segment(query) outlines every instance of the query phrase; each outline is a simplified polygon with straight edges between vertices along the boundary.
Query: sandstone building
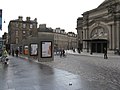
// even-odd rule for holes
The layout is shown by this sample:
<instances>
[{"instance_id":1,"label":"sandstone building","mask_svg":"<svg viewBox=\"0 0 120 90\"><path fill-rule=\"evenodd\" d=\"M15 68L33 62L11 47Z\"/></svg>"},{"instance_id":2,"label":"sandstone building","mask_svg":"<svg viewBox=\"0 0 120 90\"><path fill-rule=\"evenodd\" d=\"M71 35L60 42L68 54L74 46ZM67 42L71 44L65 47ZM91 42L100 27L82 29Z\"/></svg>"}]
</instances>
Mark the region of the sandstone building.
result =
<instances>
[{"instance_id":1,"label":"sandstone building","mask_svg":"<svg viewBox=\"0 0 120 90\"><path fill-rule=\"evenodd\" d=\"M37 19L35 18L34 20L30 20L30 17L26 17L26 21L24 21L22 16L19 16L18 19L14 20L12 20L9 22L8 29L8 38L9 44L17 44L22 41L22 40L27 38L27 37L31 35L32 36L38 35L37 34Z\"/></svg>"},{"instance_id":2,"label":"sandstone building","mask_svg":"<svg viewBox=\"0 0 120 90\"><path fill-rule=\"evenodd\" d=\"M50 28L46 27L46 24L41 24L40 26L39 24L38 33L41 34L53 34L54 36L54 46L55 48L59 48L70 49L78 47L77 46L77 35L75 33L71 32L66 33L64 29L57 28L55 29Z\"/></svg>"},{"instance_id":3,"label":"sandstone building","mask_svg":"<svg viewBox=\"0 0 120 90\"><path fill-rule=\"evenodd\" d=\"M27 39L31 37L37 37L39 33L40 36L41 34L42 36L42 34L47 36L48 35L49 37L50 33L52 35L54 35L54 46L57 46L57 48L61 48L68 49L76 48L77 46L77 35L75 33L71 32L66 33L64 29L57 28L55 29L50 28L46 27L46 24L40 24L38 28L37 25L38 23L36 18L33 20L30 19L30 17L26 17L26 21L25 19L24 21L22 16L19 16L18 19L14 20L12 20L9 22L8 29L8 42L10 45L12 50L12 47L15 47L13 46L22 42L22 41Z\"/></svg>"},{"instance_id":4,"label":"sandstone building","mask_svg":"<svg viewBox=\"0 0 120 90\"><path fill-rule=\"evenodd\" d=\"M78 47L82 50L87 50L87 51L92 53L93 52L101 53L103 52L103 48L108 48L106 49L114 51L116 50L120 50L120 0L106 0L96 8L92 10L84 12L82 15L82 17L79 17L77 20L77 29L76 27L78 34Z\"/></svg>"}]
</instances>

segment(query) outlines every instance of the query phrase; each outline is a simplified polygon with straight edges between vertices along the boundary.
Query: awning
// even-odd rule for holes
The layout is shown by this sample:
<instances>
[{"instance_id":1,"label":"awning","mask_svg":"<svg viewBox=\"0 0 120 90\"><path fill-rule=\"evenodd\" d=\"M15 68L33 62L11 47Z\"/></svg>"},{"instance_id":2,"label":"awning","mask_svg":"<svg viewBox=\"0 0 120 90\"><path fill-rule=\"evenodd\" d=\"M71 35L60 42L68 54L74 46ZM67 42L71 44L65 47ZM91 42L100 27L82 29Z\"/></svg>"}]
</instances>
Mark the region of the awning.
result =
<instances>
[{"instance_id":1,"label":"awning","mask_svg":"<svg viewBox=\"0 0 120 90\"><path fill-rule=\"evenodd\" d=\"M89 42L106 42L107 44L108 40L106 39L85 39L82 41Z\"/></svg>"}]
</instances>

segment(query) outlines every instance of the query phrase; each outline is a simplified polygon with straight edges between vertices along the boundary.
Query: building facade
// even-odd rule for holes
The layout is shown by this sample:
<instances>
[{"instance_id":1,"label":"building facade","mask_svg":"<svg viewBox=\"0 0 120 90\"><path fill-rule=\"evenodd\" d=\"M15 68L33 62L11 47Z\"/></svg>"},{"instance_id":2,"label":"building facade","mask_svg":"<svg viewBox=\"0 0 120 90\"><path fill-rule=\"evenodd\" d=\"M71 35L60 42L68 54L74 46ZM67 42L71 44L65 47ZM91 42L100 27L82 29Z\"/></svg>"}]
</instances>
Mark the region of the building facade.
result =
<instances>
[{"instance_id":1,"label":"building facade","mask_svg":"<svg viewBox=\"0 0 120 90\"><path fill-rule=\"evenodd\" d=\"M30 17L26 17L26 21L23 20L23 17L19 16L17 20L11 20L8 26L8 44L10 44L11 50L13 46L14 48L14 45L18 44L29 37L36 37L39 35L37 34L42 35L54 35L54 46L58 48L62 48L67 49L77 48L77 35L75 33L71 32L66 33L64 29L57 28L55 29L50 28L46 27L46 24L40 24L38 28L37 27L37 19L35 18L34 20L30 20Z\"/></svg>"},{"instance_id":2,"label":"building facade","mask_svg":"<svg viewBox=\"0 0 120 90\"><path fill-rule=\"evenodd\" d=\"M77 35L75 33L71 32L66 33L64 29L56 28L57 29L48 28L47 29L46 24L41 24L40 26L39 24L38 33L40 34L44 34L42 33L47 34L53 34L54 36L54 47L57 48L61 48L68 49L77 48Z\"/></svg>"},{"instance_id":3,"label":"building facade","mask_svg":"<svg viewBox=\"0 0 120 90\"><path fill-rule=\"evenodd\" d=\"M35 18L34 20L30 20L30 17L26 17L26 20L24 21L22 16L19 16L18 19L14 20L12 20L9 22L8 29L8 40L10 44L17 44L22 41L22 40L27 38L27 37L31 35L32 36L38 35L37 34L37 19Z\"/></svg>"},{"instance_id":4,"label":"building facade","mask_svg":"<svg viewBox=\"0 0 120 90\"><path fill-rule=\"evenodd\" d=\"M53 32L54 34L54 43L57 47L58 48L70 49L77 48L77 36L74 32L70 32L66 33L64 29L56 28L56 30L55 28Z\"/></svg>"},{"instance_id":5,"label":"building facade","mask_svg":"<svg viewBox=\"0 0 120 90\"><path fill-rule=\"evenodd\" d=\"M10 49L10 44L8 42L8 33L4 32L3 36L2 34L2 38L4 41L4 45L6 46L6 50L9 51Z\"/></svg>"},{"instance_id":6,"label":"building facade","mask_svg":"<svg viewBox=\"0 0 120 90\"><path fill-rule=\"evenodd\" d=\"M76 27L78 34L78 47L82 49L80 50L87 50L87 52L91 52L104 53L103 48L108 48L106 49L114 51L116 50L120 50L120 0L106 0L96 8L92 10L85 12L82 14L83 16L78 18L77 21L77 29Z\"/></svg>"}]
</instances>

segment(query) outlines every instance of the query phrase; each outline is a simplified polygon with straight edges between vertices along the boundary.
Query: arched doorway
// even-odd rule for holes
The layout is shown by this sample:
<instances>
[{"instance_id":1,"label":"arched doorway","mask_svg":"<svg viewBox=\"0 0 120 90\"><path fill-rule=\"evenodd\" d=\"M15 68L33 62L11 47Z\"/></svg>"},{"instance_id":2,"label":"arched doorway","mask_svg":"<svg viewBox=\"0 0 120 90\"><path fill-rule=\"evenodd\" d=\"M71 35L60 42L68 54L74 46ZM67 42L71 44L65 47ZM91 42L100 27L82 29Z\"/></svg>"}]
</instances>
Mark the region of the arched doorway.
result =
<instances>
[{"instance_id":1,"label":"arched doorway","mask_svg":"<svg viewBox=\"0 0 120 90\"><path fill-rule=\"evenodd\" d=\"M108 33L109 33L107 29L108 28L103 28L102 26L98 26L94 28L90 34L90 40L91 48L91 52L95 53L93 52L98 53L103 53L104 52L104 48L107 48L108 40Z\"/></svg>"}]
</instances>

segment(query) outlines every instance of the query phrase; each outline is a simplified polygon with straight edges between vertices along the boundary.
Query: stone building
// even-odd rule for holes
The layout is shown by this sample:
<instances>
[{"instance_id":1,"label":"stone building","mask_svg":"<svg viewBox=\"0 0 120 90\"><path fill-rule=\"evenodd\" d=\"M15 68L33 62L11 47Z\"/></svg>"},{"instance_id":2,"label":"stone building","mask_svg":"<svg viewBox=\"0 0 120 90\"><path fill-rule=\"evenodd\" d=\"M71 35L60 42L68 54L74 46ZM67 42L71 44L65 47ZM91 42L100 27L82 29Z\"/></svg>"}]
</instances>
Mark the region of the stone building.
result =
<instances>
[{"instance_id":1,"label":"stone building","mask_svg":"<svg viewBox=\"0 0 120 90\"><path fill-rule=\"evenodd\" d=\"M107 48L109 50L115 51L116 49L120 50L120 0L106 0L96 8L92 10L84 12L82 15L82 17L79 17L77 20L77 29L76 27L78 34L78 47L82 50L88 50L86 51L93 53L91 52L103 53L103 48Z\"/></svg>"},{"instance_id":2,"label":"stone building","mask_svg":"<svg viewBox=\"0 0 120 90\"><path fill-rule=\"evenodd\" d=\"M53 45L58 47L56 48L62 48L67 49L76 48L77 46L77 39L76 35L72 32L66 33L64 29L57 28L55 29L50 28L46 27L46 24L40 24L38 28L37 25L37 19L35 18L34 20L30 20L30 17L26 17L26 20L24 21L22 16L19 16L18 19L14 20L12 20L9 22L8 29L8 42L10 45L12 50L12 47L14 47L14 45L18 44L22 41L28 38L29 37L37 37L39 33L39 35L45 34L43 35L49 35L47 36L51 35L49 34L54 35L54 44L56 45Z\"/></svg>"},{"instance_id":3,"label":"stone building","mask_svg":"<svg viewBox=\"0 0 120 90\"><path fill-rule=\"evenodd\" d=\"M71 32L66 33L64 29L56 28L57 29L48 28L47 29L46 24L40 24L38 29L38 33L41 34L49 34L47 35L52 34L54 35L54 46L55 48L59 48L70 49L78 47L77 46L77 35L75 33Z\"/></svg>"},{"instance_id":4,"label":"stone building","mask_svg":"<svg viewBox=\"0 0 120 90\"><path fill-rule=\"evenodd\" d=\"M34 20L30 20L30 17L26 17L26 20L24 21L22 16L19 16L18 19L14 20L12 20L9 22L8 29L8 40L10 44L17 44L22 41L22 40L27 38L27 37L31 35L32 36L36 36L37 34L37 19L35 18Z\"/></svg>"},{"instance_id":5,"label":"stone building","mask_svg":"<svg viewBox=\"0 0 120 90\"><path fill-rule=\"evenodd\" d=\"M8 42L8 33L4 32L3 36L2 34L2 38L4 41L4 45L6 46L6 50L9 51L10 49L10 44Z\"/></svg>"}]
</instances>

